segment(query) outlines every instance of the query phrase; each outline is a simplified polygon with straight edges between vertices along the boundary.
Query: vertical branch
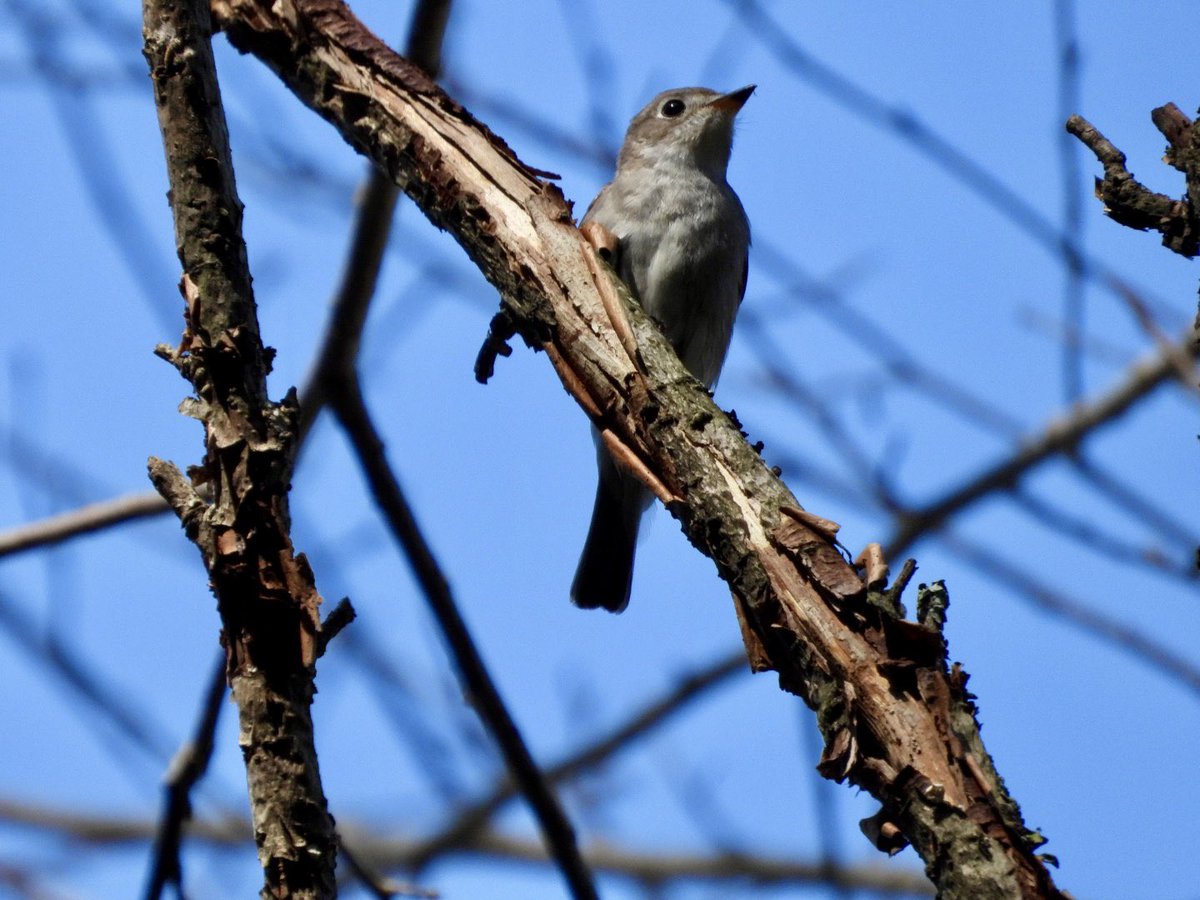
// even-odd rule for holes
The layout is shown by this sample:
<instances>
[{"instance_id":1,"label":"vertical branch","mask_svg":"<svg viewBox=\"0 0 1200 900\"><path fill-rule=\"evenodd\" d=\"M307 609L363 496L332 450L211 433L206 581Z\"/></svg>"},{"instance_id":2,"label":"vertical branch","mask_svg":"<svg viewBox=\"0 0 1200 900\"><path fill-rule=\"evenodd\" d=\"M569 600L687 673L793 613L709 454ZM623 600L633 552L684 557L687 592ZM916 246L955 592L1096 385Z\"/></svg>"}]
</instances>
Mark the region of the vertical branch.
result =
<instances>
[{"instance_id":1,"label":"vertical branch","mask_svg":"<svg viewBox=\"0 0 1200 900\"><path fill-rule=\"evenodd\" d=\"M1069 404L1075 404L1084 393L1083 350L1085 323L1085 284L1083 260L1076 248L1082 247L1083 205L1080 189L1081 167L1075 143L1067 133L1059 136L1060 161L1063 195L1062 252L1064 264L1064 315L1066 327L1066 340L1063 352L1063 379L1065 400ZM1057 111L1059 120L1064 121L1079 106L1079 48L1075 25L1075 0L1055 0L1054 20L1058 55Z\"/></svg>"},{"instance_id":2,"label":"vertical branch","mask_svg":"<svg viewBox=\"0 0 1200 900\"><path fill-rule=\"evenodd\" d=\"M184 826L192 816L191 791L206 772L214 749L214 736L226 691L224 655L211 678L192 738L186 742L172 761L166 781L164 805L155 836L151 872L145 895L146 900L158 900L168 883L175 885L177 896L183 896L180 851Z\"/></svg>"},{"instance_id":3,"label":"vertical branch","mask_svg":"<svg viewBox=\"0 0 1200 900\"><path fill-rule=\"evenodd\" d=\"M240 715L240 743L245 760L256 841L265 879L263 897L332 897L337 841L320 782L311 718L315 660L320 647L319 598L307 560L292 551L287 495L296 443L294 395L274 405L265 394L271 352L261 344L226 128L212 56L208 4L199 0L143 0L144 41L165 148L185 304L186 327L179 347L157 349L192 385L195 395L184 403L184 411L204 423L206 456L188 480L173 464L152 458L148 466L153 484L173 508L202 555L222 620L227 674Z\"/></svg>"}]
</instances>

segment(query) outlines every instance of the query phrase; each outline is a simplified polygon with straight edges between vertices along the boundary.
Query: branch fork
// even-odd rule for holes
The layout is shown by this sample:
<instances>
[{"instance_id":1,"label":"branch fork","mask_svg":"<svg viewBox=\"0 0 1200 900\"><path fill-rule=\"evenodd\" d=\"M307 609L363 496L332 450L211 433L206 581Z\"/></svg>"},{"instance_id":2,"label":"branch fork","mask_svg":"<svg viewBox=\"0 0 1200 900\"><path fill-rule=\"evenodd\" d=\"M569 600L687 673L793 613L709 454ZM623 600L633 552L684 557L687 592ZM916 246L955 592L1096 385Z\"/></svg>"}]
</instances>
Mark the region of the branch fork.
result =
<instances>
[{"instance_id":1,"label":"branch fork","mask_svg":"<svg viewBox=\"0 0 1200 900\"><path fill-rule=\"evenodd\" d=\"M1175 199L1149 189L1142 185L1127 168L1126 156L1088 121L1079 115L1070 116L1065 128L1091 150L1104 169L1104 177L1095 179L1095 194L1104 204L1104 213L1119 223L1138 230L1160 232L1164 247L1191 259L1200 253L1200 129L1172 103L1154 110L1152 120L1169 142L1163 161L1186 174L1186 192L1183 198Z\"/></svg>"}]
</instances>

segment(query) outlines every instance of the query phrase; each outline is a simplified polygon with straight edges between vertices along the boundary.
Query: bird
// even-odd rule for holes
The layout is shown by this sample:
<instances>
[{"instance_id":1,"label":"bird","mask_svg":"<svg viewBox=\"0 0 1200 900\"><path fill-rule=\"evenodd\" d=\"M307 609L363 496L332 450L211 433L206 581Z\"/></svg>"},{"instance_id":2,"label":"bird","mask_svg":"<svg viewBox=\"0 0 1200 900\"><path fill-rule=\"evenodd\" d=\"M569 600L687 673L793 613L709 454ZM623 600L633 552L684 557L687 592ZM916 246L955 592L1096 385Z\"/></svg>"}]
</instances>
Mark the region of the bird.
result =
<instances>
[{"instance_id":1,"label":"bird","mask_svg":"<svg viewBox=\"0 0 1200 900\"><path fill-rule=\"evenodd\" d=\"M607 230L617 240L613 266L635 299L658 324L689 372L709 389L714 387L722 367L747 281L750 225L740 200L726 179L737 115L756 88L752 84L726 94L693 86L658 93L631 121L624 138L613 179L601 189L581 220L581 229L593 224ZM629 604L639 524L652 496L634 476L622 471L597 440L598 483L588 533L571 588L571 598L578 607L621 613Z\"/></svg>"}]
</instances>

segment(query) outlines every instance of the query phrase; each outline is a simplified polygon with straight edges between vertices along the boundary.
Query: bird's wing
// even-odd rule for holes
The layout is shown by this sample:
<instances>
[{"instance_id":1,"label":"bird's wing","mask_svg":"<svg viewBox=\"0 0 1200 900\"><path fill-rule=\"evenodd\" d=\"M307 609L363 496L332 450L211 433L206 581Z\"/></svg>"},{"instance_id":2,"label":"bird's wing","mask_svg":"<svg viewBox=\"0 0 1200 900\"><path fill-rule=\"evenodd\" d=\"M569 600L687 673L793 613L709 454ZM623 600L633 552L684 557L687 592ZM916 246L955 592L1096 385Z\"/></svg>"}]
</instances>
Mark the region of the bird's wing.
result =
<instances>
[{"instance_id":1,"label":"bird's wing","mask_svg":"<svg viewBox=\"0 0 1200 900\"><path fill-rule=\"evenodd\" d=\"M583 217L580 221L581 226L594 218L598 215L602 215L603 208L607 203L609 191L611 187L611 183L605 185L596 196L589 205Z\"/></svg>"},{"instance_id":2,"label":"bird's wing","mask_svg":"<svg viewBox=\"0 0 1200 900\"><path fill-rule=\"evenodd\" d=\"M749 257L747 251L743 258L741 275L740 280L738 301L739 307L744 297L747 285L748 277Z\"/></svg>"},{"instance_id":3,"label":"bird's wing","mask_svg":"<svg viewBox=\"0 0 1200 900\"><path fill-rule=\"evenodd\" d=\"M608 223L613 222L612 197L610 191L612 184L605 185L592 201L580 222L580 228L585 237L608 263L619 273L621 272L621 242L619 236L612 231Z\"/></svg>"}]
</instances>

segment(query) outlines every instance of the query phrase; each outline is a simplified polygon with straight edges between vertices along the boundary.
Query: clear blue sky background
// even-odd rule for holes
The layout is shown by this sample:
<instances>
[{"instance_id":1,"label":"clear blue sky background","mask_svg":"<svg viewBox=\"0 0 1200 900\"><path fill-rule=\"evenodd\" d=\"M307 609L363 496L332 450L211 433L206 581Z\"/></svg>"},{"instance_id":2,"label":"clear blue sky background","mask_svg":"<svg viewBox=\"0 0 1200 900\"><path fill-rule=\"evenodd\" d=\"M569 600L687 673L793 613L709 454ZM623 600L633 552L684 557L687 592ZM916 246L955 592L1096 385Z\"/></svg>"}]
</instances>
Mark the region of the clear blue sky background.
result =
<instances>
[{"instance_id":1,"label":"clear blue sky background","mask_svg":"<svg viewBox=\"0 0 1200 900\"><path fill-rule=\"evenodd\" d=\"M1065 409L1061 335L1064 273L1055 255L878 120L836 102L779 59L778 44L740 25L733 2L455 2L446 47L446 77L528 163L557 172L580 212L610 173L605 164L543 139L500 107L525 109L595 151L612 153L630 116L659 89L685 84L760 87L743 112L730 173L762 247L777 249L922 362L1034 433ZM543 358L520 347L481 388L470 369L498 298L453 244L404 203L362 354L367 387L394 463L491 667L539 758L554 760L739 642L727 590L661 510L643 540L630 610L620 618L574 610L566 596L594 491L589 430ZM7 176L0 197L0 528L145 487L146 456L197 461L201 431L175 411L186 385L150 350L179 336L180 308L161 148L132 3L0 3L0 158ZM1148 664L1033 608L1019 591L968 564L951 544L933 538L917 546L921 578L949 582L951 654L971 671L989 747L1016 798L1062 862L1058 883L1082 899L1200 897L1195 841L1200 696ZM135 750L17 641L0 634L0 797L89 812L154 817L164 759L189 731L215 653L217 619L197 555L165 517L0 564L0 604L72 648L144 721L160 753ZM768 2L785 38L883 101L922 120L1055 225L1062 221L1066 190L1082 198L1085 247L1145 293L1164 331L1177 336L1195 314L1197 267L1103 218L1090 186L1099 166L1079 149L1075 174L1063 170L1053 4L922 4L918 7ZM325 785L335 816L411 836L490 785L498 770L456 689L444 651L406 569L378 522L339 432L323 420L305 451L293 492L296 545L309 554L325 598L352 597L361 619L352 628L386 651L409 680L389 701L437 746L440 774L412 750L347 651L321 661L315 715ZM743 675L567 796L585 838L659 851L729 848L812 860L830 849L849 864L878 861L856 824L876 809L870 798L814 778L819 747L810 714L768 676ZM304 380L339 276L363 162L259 65L217 42L264 337L278 349L273 393ZM884 373L878 357L820 315L822 300L766 264L753 254L746 306L784 351L780 362L827 402L864 454L905 502L925 502L1009 451L1015 442L972 425ZM1183 177L1167 168L1148 111L1171 100L1190 113L1200 102L1200 60L1188 44L1200 20L1194 3L1092 3L1075 10L1081 62L1078 108L1129 155L1131 169L1153 188L1179 195ZM954 532L1198 664L1196 586L1130 565L1050 529L999 497L955 520ZM889 537L888 519L837 488L857 476L809 411L772 388L749 328L738 331L716 399L736 412L808 508L840 522L850 548ZM1170 387L1092 439L1091 456L1195 533L1195 397ZM0 864L43 864L47 885L70 897L131 896L144 879L145 848L76 851L0 824ZM1092 285L1087 290L1087 396L1116 384L1152 343L1122 301ZM1157 547L1184 567L1186 543L1165 544L1056 461L1027 480L1029 491L1133 544ZM561 897L554 873L490 864L444 864L424 878L448 897ZM251 896L259 880L254 855L192 850L184 862L195 897ZM199 813L244 809L243 773L230 707ZM410 4L377 0L353 6L382 37L402 44ZM800 896L802 891L683 888L669 897ZM602 883L605 897L641 896L616 880ZM532 836L520 809L502 824ZM820 802L832 806L832 825L817 826ZM910 850L892 864L918 865Z\"/></svg>"}]
</instances>

